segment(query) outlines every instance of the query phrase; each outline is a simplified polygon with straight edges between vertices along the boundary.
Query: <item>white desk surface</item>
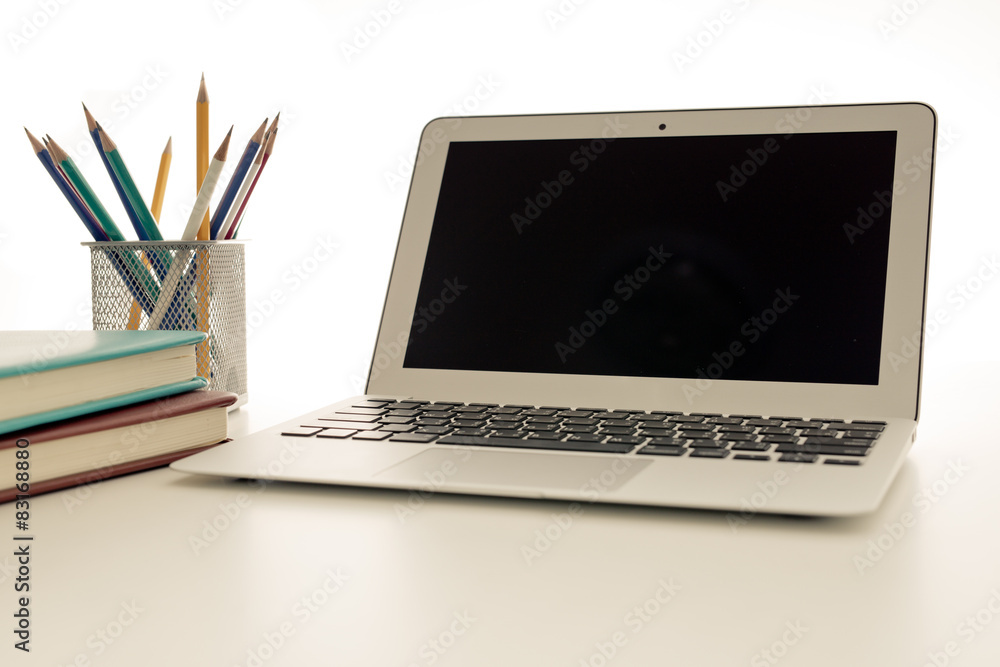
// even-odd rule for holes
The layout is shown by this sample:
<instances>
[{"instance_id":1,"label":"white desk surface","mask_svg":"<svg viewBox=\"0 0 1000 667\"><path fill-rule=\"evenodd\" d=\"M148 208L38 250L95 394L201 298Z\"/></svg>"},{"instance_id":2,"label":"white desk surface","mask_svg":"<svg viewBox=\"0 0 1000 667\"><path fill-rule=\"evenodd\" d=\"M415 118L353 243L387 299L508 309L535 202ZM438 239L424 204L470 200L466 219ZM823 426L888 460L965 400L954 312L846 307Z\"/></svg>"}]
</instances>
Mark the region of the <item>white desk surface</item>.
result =
<instances>
[{"instance_id":1,"label":"white desk surface","mask_svg":"<svg viewBox=\"0 0 1000 667\"><path fill-rule=\"evenodd\" d=\"M277 484L262 489L248 482L196 477L161 469L100 483L77 505L71 492L55 492L32 501L32 665L594 665L924 665L994 665L1000 652L1000 456L993 418L998 396L994 369L969 369L927 373L918 441L882 508L873 515L843 521L751 515L742 525L726 513L588 505L572 516L567 503L438 495L406 514L407 492ZM231 423L235 433L259 428L308 408L280 392L257 389ZM1 575L5 602L11 601L13 558L7 555ZM949 412L974 417L963 427L948 424Z\"/></svg>"}]
</instances>

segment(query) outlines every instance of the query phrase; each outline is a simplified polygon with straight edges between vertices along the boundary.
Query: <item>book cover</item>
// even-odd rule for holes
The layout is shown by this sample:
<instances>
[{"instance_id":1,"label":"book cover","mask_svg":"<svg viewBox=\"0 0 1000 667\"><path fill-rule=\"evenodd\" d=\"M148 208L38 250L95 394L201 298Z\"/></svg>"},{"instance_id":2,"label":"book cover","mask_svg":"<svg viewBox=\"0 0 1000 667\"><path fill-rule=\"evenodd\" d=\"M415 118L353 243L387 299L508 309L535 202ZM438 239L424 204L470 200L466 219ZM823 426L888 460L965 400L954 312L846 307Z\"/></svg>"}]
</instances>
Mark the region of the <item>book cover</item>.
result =
<instances>
[{"instance_id":1,"label":"book cover","mask_svg":"<svg viewBox=\"0 0 1000 667\"><path fill-rule=\"evenodd\" d=\"M194 346L205 339L205 333L194 331L0 331L0 433L73 416L196 388L191 382L197 376Z\"/></svg>"},{"instance_id":2,"label":"book cover","mask_svg":"<svg viewBox=\"0 0 1000 667\"><path fill-rule=\"evenodd\" d=\"M18 461L27 461L27 484L31 496L82 483L86 483L163 465L226 440L228 420L226 409L238 399L237 395L226 392L199 390L36 427L0 437L0 503L12 500L21 492L17 485L25 482L16 478ZM27 449L27 457L17 454Z\"/></svg>"}]
</instances>

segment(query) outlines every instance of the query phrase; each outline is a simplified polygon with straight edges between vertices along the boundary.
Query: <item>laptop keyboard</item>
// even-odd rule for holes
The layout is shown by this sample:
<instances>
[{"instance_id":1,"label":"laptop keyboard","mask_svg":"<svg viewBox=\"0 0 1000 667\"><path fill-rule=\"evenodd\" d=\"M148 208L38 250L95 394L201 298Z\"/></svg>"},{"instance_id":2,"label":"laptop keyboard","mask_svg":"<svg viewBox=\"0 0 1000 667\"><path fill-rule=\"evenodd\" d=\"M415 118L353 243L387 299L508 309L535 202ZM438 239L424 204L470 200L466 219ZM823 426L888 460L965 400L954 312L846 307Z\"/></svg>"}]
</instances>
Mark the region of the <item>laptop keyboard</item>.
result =
<instances>
[{"instance_id":1,"label":"laptop keyboard","mask_svg":"<svg viewBox=\"0 0 1000 667\"><path fill-rule=\"evenodd\" d=\"M281 433L290 436L417 443L426 444L495 447L702 458L859 465L886 426L886 422L770 416L604 409L378 399L368 399Z\"/></svg>"}]
</instances>

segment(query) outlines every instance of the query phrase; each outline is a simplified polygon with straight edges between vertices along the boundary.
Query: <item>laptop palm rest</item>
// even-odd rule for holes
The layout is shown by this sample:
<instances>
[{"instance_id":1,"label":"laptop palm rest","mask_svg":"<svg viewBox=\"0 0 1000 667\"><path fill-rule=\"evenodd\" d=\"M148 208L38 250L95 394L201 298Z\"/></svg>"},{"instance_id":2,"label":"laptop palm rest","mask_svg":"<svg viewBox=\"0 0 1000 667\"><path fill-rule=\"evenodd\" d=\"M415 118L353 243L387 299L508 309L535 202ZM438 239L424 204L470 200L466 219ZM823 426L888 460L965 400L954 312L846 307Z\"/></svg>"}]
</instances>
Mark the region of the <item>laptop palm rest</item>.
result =
<instances>
[{"instance_id":1,"label":"laptop palm rest","mask_svg":"<svg viewBox=\"0 0 1000 667\"><path fill-rule=\"evenodd\" d=\"M577 491L598 479L605 491L615 491L652 462L647 460L638 460L634 457L611 458L527 452L521 453L461 449L449 450L436 448L424 451L377 474L375 478L391 482L440 488L444 486L491 486L511 489L522 488L537 491L546 488L571 491Z\"/></svg>"}]
</instances>

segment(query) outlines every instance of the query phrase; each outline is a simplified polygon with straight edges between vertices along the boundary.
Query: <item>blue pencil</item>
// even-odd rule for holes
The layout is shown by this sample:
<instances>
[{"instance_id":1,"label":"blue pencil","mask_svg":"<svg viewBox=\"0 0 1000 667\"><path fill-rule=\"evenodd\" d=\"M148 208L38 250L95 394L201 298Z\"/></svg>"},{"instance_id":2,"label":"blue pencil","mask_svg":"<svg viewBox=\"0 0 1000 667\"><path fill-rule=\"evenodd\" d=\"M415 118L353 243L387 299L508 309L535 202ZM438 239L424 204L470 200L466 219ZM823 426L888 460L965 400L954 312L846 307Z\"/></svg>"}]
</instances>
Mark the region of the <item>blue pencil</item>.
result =
<instances>
[{"instance_id":1,"label":"blue pencil","mask_svg":"<svg viewBox=\"0 0 1000 667\"><path fill-rule=\"evenodd\" d=\"M150 240L144 237L145 231L139 218L138 214L129 201L127 196L121 184L115 175L109 160L102 147L96 121L84 104L83 106L87 120L88 130L95 144L98 153L111 179L117 193L133 226L137 233L137 237L141 240Z\"/></svg>"},{"instance_id":2,"label":"blue pencil","mask_svg":"<svg viewBox=\"0 0 1000 667\"><path fill-rule=\"evenodd\" d=\"M25 128L26 133L34 151L53 180L96 241L109 241L110 239L93 214L83 201L72 188L70 184L59 172L48 150Z\"/></svg>"},{"instance_id":3,"label":"blue pencil","mask_svg":"<svg viewBox=\"0 0 1000 667\"><path fill-rule=\"evenodd\" d=\"M108 236L94 215L81 198L74 190L69 182L58 170L48 150L25 128L28 137L34 151L46 170L87 228L95 241L106 242L110 240ZM149 297L144 288L140 285L131 269L123 263L122 259L116 252L111 252L106 255L110 258L114 267L143 309L148 313L152 312L154 302Z\"/></svg>"},{"instance_id":4,"label":"blue pencil","mask_svg":"<svg viewBox=\"0 0 1000 667\"><path fill-rule=\"evenodd\" d=\"M211 219L210 230L210 238L215 240L237 195L241 185L252 164L257 152L261 145L267 123L267 118L250 139L219 204Z\"/></svg>"}]
</instances>

